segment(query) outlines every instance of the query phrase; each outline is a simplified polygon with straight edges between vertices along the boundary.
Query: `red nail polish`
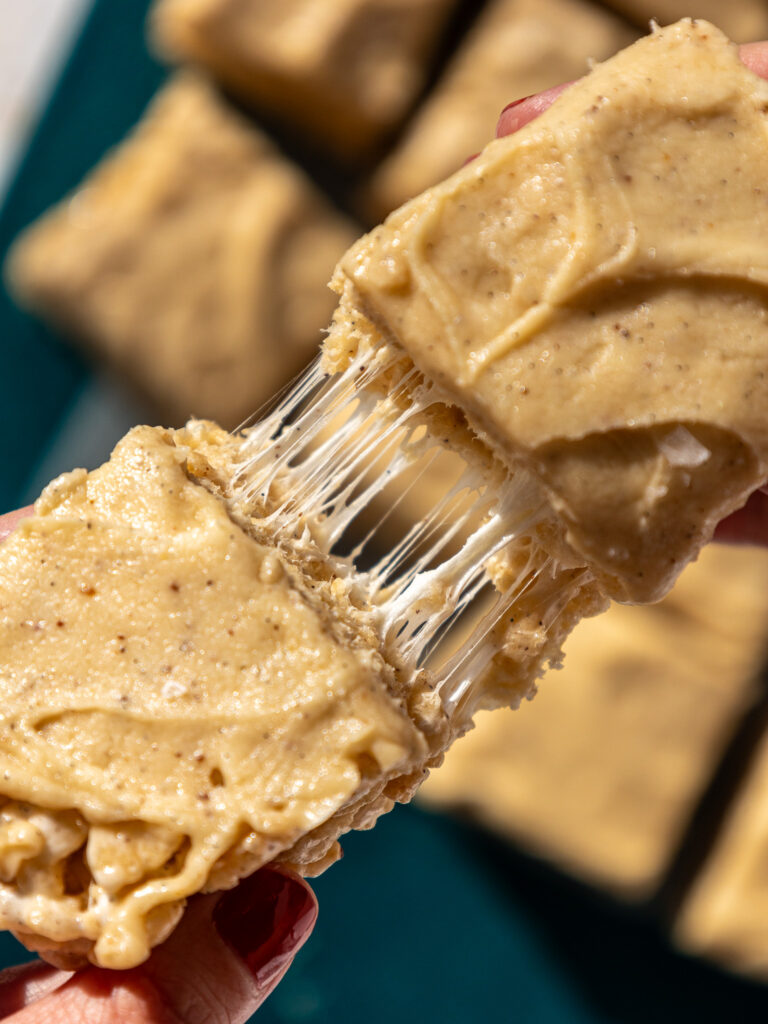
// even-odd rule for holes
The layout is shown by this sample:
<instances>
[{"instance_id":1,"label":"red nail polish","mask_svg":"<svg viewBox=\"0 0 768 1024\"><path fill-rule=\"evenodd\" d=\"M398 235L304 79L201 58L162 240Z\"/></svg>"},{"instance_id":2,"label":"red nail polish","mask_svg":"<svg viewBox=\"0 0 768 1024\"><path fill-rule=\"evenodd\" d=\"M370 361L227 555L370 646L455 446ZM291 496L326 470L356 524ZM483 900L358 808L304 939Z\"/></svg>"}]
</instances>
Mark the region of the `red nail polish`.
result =
<instances>
[{"instance_id":1,"label":"red nail polish","mask_svg":"<svg viewBox=\"0 0 768 1024\"><path fill-rule=\"evenodd\" d=\"M259 988L268 990L282 975L313 927L317 914L317 904L311 890L295 876L267 866L222 896L213 911L213 921L220 935L238 954L255 978Z\"/></svg>"},{"instance_id":2,"label":"red nail polish","mask_svg":"<svg viewBox=\"0 0 768 1024\"><path fill-rule=\"evenodd\" d=\"M506 105L501 112L502 114L509 110L518 106L525 102L526 100L531 99L534 94L531 94L516 100Z\"/></svg>"}]
</instances>

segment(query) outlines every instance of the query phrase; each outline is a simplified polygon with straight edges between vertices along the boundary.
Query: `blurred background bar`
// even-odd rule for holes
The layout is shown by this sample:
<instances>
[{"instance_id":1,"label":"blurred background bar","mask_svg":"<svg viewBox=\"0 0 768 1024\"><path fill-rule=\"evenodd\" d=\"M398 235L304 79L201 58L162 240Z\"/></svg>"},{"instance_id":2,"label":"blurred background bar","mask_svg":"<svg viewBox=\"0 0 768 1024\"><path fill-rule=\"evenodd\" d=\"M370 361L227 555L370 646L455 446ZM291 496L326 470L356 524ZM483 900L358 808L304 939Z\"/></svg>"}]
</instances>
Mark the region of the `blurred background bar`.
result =
<instances>
[{"instance_id":1,"label":"blurred background bar","mask_svg":"<svg viewBox=\"0 0 768 1024\"><path fill-rule=\"evenodd\" d=\"M25 504L58 472L105 461L116 440L137 421L179 425L190 415L214 416L233 428L310 360L334 306L324 284L348 242L391 209L456 169L491 136L504 103L578 75L642 34L652 16L663 22L688 14L712 18L741 42L768 35L768 0L694 3L681 0L196 0L30 0L0 6L0 252L5 274L0 296L0 425L7 439L0 472L0 512ZM398 808L369 833L346 837L344 862L314 882L322 906L319 927L284 982L257 1016L260 1024L521 1021L526 1024L758 1020L768 1012L768 551L712 549L686 572L671 597L650 609L617 608L579 628L567 646L564 671L547 673L538 698L515 712L485 714L428 783L418 806ZM0 953L4 965L29 959L27 952L3 934ZM411 497L428 505L431 483L425 478Z\"/></svg>"}]
</instances>

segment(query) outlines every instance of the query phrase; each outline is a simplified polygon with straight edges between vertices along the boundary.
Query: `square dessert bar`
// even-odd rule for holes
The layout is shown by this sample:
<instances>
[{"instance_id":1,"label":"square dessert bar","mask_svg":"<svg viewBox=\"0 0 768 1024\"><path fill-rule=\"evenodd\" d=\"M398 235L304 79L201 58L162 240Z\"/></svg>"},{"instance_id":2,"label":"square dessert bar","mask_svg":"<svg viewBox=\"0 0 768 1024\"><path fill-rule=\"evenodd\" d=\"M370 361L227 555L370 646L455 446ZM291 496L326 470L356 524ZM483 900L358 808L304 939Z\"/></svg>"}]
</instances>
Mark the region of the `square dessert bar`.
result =
<instances>
[{"instance_id":1,"label":"square dessert bar","mask_svg":"<svg viewBox=\"0 0 768 1024\"><path fill-rule=\"evenodd\" d=\"M664 25L691 14L696 17L711 20L731 38L739 43L765 39L768 35L768 9L762 0L729 0L728 4L719 0L700 0L693 6L685 0L606 0L606 4L635 22L639 27L646 29L652 18Z\"/></svg>"},{"instance_id":2,"label":"square dessert bar","mask_svg":"<svg viewBox=\"0 0 768 1024\"><path fill-rule=\"evenodd\" d=\"M584 0L496 0L487 6L436 87L412 121L398 146L373 177L367 199L376 219L456 171L471 154L483 148L493 136L499 114L507 103L585 74L590 59L602 60L633 40L638 33L620 19Z\"/></svg>"},{"instance_id":3,"label":"square dessert bar","mask_svg":"<svg viewBox=\"0 0 768 1024\"><path fill-rule=\"evenodd\" d=\"M369 150L402 119L424 84L428 63L455 0L293 0L277 4L259 0L158 0L152 13L151 30L157 49L166 59L197 62L250 103L290 118L302 129L346 157L357 157Z\"/></svg>"},{"instance_id":4,"label":"square dessert bar","mask_svg":"<svg viewBox=\"0 0 768 1024\"><path fill-rule=\"evenodd\" d=\"M341 299L326 349L329 365L384 343L395 346L462 414L506 466L526 468L541 483L561 534L560 561L584 560L611 598L640 603L659 599L724 518L768 477L768 432L763 412L768 371L765 310L768 269L763 240L768 213L764 193L768 84L741 63L736 46L707 22L687 19L638 41L563 91L548 110L514 135L490 142L475 161L398 209L345 255L332 281Z\"/></svg>"},{"instance_id":5,"label":"square dessert bar","mask_svg":"<svg viewBox=\"0 0 768 1024\"><path fill-rule=\"evenodd\" d=\"M154 401L161 416L177 424L191 415L212 417L230 428L242 421L301 369L314 354L335 303L326 285L336 260L355 237L355 229L262 134L229 108L206 82L185 73L164 86L133 133L87 177L77 191L24 232L12 250L8 269L12 289L23 304L56 323L123 372Z\"/></svg>"},{"instance_id":6,"label":"square dessert bar","mask_svg":"<svg viewBox=\"0 0 768 1024\"><path fill-rule=\"evenodd\" d=\"M412 699L365 630L365 617L308 561L282 554L227 497L242 439L196 420L180 431L138 426L118 443L109 461L90 474L81 469L59 477L41 494L34 511L0 547L0 637L4 726L0 733L0 923L55 963L69 967L90 961L113 968L135 967L171 931L192 892L225 889L275 857L311 875L339 857L338 836L352 828L367 828L398 799L408 800L432 756L431 737L423 712L417 725L408 708Z\"/></svg>"},{"instance_id":7,"label":"square dessert bar","mask_svg":"<svg viewBox=\"0 0 768 1024\"><path fill-rule=\"evenodd\" d=\"M745 776L731 802L716 841L682 904L675 926L675 938L688 951L713 957L728 967L765 980L768 976L768 881L766 867L768 860L768 736L764 731Z\"/></svg>"},{"instance_id":8,"label":"square dessert bar","mask_svg":"<svg viewBox=\"0 0 768 1024\"><path fill-rule=\"evenodd\" d=\"M710 547L682 575L677 586L663 602L642 609L615 605L601 617L581 623L566 642L564 669L546 676L534 701L513 713L505 710L478 716L475 729L460 739L422 789L423 798L436 806L457 808L581 878L631 900L642 900L658 890L702 793L713 776L736 723L756 698L757 676L765 654L768 595L765 586L768 552ZM710 888L714 896L741 884L729 867L734 856L747 857L747 849L740 844L727 863L721 854ZM704 915L715 920L709 897L705 909L693 908L691 936L702 945ZM719 937L737 947L745 943L734 917L728 917ZM749 841L765 850L766 816L763 812L759 831L750 825Z\"/></svg>"}]
</instances>

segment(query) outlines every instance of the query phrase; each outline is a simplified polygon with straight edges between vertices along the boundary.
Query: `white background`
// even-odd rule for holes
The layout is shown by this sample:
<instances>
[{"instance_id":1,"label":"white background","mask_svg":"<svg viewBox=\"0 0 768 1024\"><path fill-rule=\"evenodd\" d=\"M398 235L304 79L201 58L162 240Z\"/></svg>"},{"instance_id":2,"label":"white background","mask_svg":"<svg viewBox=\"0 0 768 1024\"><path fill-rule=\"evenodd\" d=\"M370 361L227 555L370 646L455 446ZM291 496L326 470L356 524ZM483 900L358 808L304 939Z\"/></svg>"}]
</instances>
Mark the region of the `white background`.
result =
<instances>
[{"instance_id":1,"label":"white background","mask_svg":"<svg viewBox=\"0 0 768 1024\"><path fill-rule=\"evenodd\" d=\"M60 69L70 50L91 0L0 0L0 198L4 192L17 160L58 76Z\"/></svg>"}]
</instances>

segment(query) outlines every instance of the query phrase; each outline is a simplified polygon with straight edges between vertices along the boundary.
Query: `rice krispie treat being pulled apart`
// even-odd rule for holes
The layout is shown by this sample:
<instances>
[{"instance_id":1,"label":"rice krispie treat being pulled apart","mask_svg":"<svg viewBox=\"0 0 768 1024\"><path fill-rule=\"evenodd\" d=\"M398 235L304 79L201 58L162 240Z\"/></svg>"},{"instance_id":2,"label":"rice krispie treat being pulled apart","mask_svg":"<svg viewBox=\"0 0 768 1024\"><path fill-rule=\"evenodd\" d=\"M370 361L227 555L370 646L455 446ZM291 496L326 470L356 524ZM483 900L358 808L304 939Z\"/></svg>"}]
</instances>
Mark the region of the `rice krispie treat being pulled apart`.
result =
<instances>
[{"instance_id":1,"label":"rice krispie treat being pulled apart","mask_svg":"<svg viewBox=\"0 0 768 1024\"><path fill-rule=\"evenodd\" d=\"M0 738L0 919L49 959L128 968L173 929L189 894L226 888L275 857L311 874L334 860L342 832L365 826L411 792L478 708L514 704L531 693L544 664L558 661L562 639L579 618L604 608L609 596L632 602L657 599L711 535L715 524L768 477L768 356L765 164L768 86L741 65L735 48L711 25L687 21L652 34L568 89L549 111L516 135L491 143L475 162L400 210L346 254L333 281L342 298L322 360L267 419L237 437L199 421L175 432L143 427L128 434L102 469L59 477L0 551L3 728ZM440 501L373 568L359 569L375 539L351 537L360 510L443 445L458 453L466 467ZM478 605L477 626L456 650L445 631Z\"/></svg>"}]
</instances>

